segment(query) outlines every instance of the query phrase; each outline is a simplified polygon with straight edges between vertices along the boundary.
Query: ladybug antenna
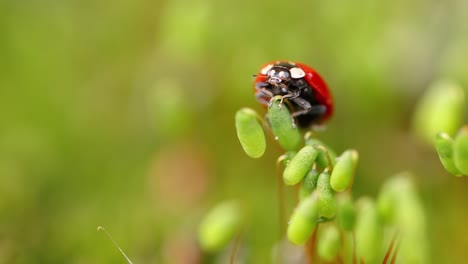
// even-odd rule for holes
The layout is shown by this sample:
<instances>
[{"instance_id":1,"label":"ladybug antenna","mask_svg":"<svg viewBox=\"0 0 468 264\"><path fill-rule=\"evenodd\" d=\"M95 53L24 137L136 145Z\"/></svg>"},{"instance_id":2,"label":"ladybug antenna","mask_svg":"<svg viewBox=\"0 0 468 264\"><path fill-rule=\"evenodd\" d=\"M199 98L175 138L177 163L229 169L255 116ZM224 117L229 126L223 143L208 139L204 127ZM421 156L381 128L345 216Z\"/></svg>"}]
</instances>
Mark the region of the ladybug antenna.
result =
<instances>
[{"instance_id":1,"label":"ladybug antenna","mask_svg":"<svg viewBox=\"0 0 468 264\"><path fill-rule=\"evenodd\" d=\"M257 77L257 74L253 74L252 77L255 78Z\"/></svg>"}]
</instances>

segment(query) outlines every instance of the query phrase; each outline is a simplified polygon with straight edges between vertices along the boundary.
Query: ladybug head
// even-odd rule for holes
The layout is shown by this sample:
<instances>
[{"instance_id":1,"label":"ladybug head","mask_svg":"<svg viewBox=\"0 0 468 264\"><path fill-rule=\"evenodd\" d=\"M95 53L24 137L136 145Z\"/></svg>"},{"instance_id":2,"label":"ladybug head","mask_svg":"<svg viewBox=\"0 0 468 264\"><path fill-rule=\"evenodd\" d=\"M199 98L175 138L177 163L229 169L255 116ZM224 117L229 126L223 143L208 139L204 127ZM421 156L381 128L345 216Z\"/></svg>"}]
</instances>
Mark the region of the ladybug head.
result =
<instances>
[{"instance_id":1,"label":"ladybug head","mask_svg":"<svg viewBox=\"0 0 468 264\"><path fill-rule=\"evenodd\" d=\"M266 74L268 78L267 77L267 82L273 85L277 85L281 83L286 84L291 80L291 75L289 69L285 67L281 66L273 66L268 70Z\"/></svg>"},{"instance_id":2,"label":"ladybug head","mask_svg":"<svg viewBox=\"0 0 468 264\"><path fill-rule=\"evenodd\" d=\"M301 78L305 76L305 72L300 68L296 67L291 64L270 64L262 69L261 73L267 76L266 82L270 83L272 85L276 86L281 84L286 85L290 83L293 79L297 79Z\"/></svg>"}]
</instances>

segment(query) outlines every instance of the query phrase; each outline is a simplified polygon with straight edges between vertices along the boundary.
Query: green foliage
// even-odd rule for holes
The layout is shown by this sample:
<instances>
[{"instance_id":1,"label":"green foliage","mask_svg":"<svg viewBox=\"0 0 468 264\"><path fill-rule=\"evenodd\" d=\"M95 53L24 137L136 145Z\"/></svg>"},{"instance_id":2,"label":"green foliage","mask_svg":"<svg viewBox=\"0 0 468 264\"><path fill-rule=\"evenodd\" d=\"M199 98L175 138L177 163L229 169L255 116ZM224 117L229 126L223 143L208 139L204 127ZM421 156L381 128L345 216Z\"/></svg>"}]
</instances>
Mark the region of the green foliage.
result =
<instances>
[{"instance_id":1,"label":"green foliage","mask_svg":"<svg viewBox=\"0 0 468 264\"><path fill-rule=\"evenodd\" d=\"M418 110L419 115L416 115L415 124L418 125L420 134L430 137L431 133L437 130L437 134L432 139L440 160L446 171L456 176L468 175L468 137L467 126L461 127L453 140L450 135L455 134L456 129L460 126L463 115L464 94L462 88L452 84L445 83L441 83L426 92Z\"/></svg>"},{"instance_id":2,"label":"green foliage","mask_svg":"<svg viewBox=\"0 0 468 264\"><path fill-rule=\"evenodd\" d=\"M403 174L395 176L384 185L379 195L377 203L373 199L366 197L359 199L355 205L351 196L350 186L352 186L359 157L357 150L346 150L340 157L336 158L335 152L322 142L315 138L308 132L305 136L305 145L298 152L288 151L277 160L284 165L283 180L286 185L295 185L300 183L298 194L299 202L290 218L287 230L287 237L293 244L302 245L309 241L307 248L310 255L313 250L309 246L315 246L319 258L325 261L334 261L342 248L356 247L357 258L366 263L376 263L381 257L384 247L384 228L387 226L402 233L401 237L393 235L392 243L399 239L402 258L409 263L425 263L428 251L425 239L425 214L418 197L407 175ZM269 120L282 120L288 123L292 118L289 112L280 112L279 108L275 111L268 111ZM444 151L445 158L451 158L447 149L452 147L452 143L448 137L441 136L437 146ZM341 228L342 234L352 231L355 235L355 241L340 237ZM417 243L421 245L417 250L412 250L411 243ZM319 229L318 238L311 235ZM319 230L321 223L326 223L323 230ZM397 256L399 249L395 249L393 256ZM278 124L270 122L270 126L278 126ZM388 255L394 248L390 245ZM348 257L349 251L344 253ZM277 102L276 97L272 102ZM273 134L276 129L272 128ZM461 145L465 146L464 140Z\"/></svg>"},{"instance_id":3,"label":"green foliage","mask_svg":"<svg viewBox=\"0 0 468 264\"><path fill-rule=\"evenodd\" d=\"M324 260L330 262L334 260L337 256L339 252L341 244L340 239L340 232L335 225L330 224L325 226L324 229L320 230L318 238L318 243L317 252L319 257Z\"/></svg>"},{"instance_id":4,"label":"green foliage","mask_svg":"<svg viewBox=\"0 0 468 264\"><path fill-rule=\"evenodd\" d=\"M401 238L400 252L400 256L404 263L427 263L428 259L427 222L425 213L420 199L415 189L414 183L411 179L411 175L407 173L401 173L391 178L384 183L380 192L377 203L377 207L382 220L388 225L396 226ZM418 245L416 248L414 245Z\"/></svg>"},{"instance_id":5,"label":"green foliage","mask_svg":"<svg viewBox=\"0 0 468 264\"><path fill-rule=\"evenodd\" d=\"M459 171L465 175L468 175L468 126L464 126L464 127L460 129L455 138L453 145L453 157L454 163L456 167Z\"/></svg>"},{"instance_id":6,"label":"green foliage","mask_svg":"<svg viewBox=\"0 0 468 264\"><path fill-rule=\"evenodd\" d=\"M435 141L435 147L438 154L440 160L445 169L450 173L457 176L461 176L461 172L459 171L455 165L453 157L454 153L453 152L453 140L449 135L444 132L441 132L437 134Z\"/></svg>"},{"instance_id":7,"label":"green foliage","mask_svg":"<svg viewBox=\"0 0 468 264\"><path fill-rule=\"evenodd\" d=\"M351 198L350 194L348 194L344 193L344 194L338 196L337 199L337 218L339 226L345 231L349 231L353 230L356 220L356 209L354 204Z\"/></svg>"},{"instance_id":8,"label":"green foliage","mask_svg":"<svg viewBox=\"0 0 468 264\"><path fill-rule=\"evenodd\" d=\"M355 228L356 246L357 255L367 263L374 263L377 259L382 251L383 241L383 227L375 204L373 200L367 197L365 198L361 198L357 203L358 211Z\"/></svg>"},{"instance_id":9,"label":"green foliage","mask_svg":"<svg viewBox=\"0 0 468 264\"><path fill-rule=\"evenodd\" d=\"M452 136L460 126L463 119L464 97L464 91L459 85L448 81L440 81L431 85L424 94L416 107L413 123L414 130L420 138L426 141L427 143L432 144L437 133L445 132Z\"/></svg>"}]
</instances>

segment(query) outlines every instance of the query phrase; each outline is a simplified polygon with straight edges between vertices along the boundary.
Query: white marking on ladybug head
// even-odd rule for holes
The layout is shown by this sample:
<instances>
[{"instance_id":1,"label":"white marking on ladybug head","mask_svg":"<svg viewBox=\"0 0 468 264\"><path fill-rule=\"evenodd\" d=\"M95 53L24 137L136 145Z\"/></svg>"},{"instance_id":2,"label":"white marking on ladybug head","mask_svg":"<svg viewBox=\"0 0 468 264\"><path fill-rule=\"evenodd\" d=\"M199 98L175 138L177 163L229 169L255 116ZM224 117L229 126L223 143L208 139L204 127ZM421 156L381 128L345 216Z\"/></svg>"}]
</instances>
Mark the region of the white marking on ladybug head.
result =
<instances>
[{"instance_id":1,"label":"white marking on ladybug head","mask_svg":"<svg viewBox=\"0 0 468 264\"><path fill-rule=\"evenodd\" d=\"M268 72L273 66L273 64L268 64L270 65L267 65L261 69L260 73L264 75L266 75Z\"/></svg>"},{"instance_id":2,"label":"white marking on ladybug head","mask_svg":"<svg viewBox=\"0 0 468 264\"><path fill-rule=\"evenodd\" d=\"M290 75L288 71L281 71L278 73L278 77L282 80L285 80L289 78L290 76Z\"/></svg>"},{"instance_id":3,"label":"white marking on ladybug head","mask_svg":"<svg viewBox=\"0 0 468 264\"><path fill-rule=\"evenodd\" d=\"M291 77L291 78L296 79L302 78L306 75L304 71L300 68L296 67L294 67L290 69Z\"/></svg>"}]
</instances>

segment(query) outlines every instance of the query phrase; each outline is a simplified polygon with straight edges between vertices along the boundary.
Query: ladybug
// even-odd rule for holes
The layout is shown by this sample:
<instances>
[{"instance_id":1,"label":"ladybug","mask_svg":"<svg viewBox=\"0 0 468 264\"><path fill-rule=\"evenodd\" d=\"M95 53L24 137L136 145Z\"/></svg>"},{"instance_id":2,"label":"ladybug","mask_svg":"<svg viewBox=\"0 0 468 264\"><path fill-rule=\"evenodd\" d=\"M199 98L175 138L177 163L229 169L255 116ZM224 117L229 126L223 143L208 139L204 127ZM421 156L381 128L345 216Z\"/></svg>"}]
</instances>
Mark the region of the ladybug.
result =
<instances>
[{"instance_id":1,"label":"ladybug","mask_svg":"<svg viewBox=\"0 0 468 264\"><path fill-rule=\"evenodd\" d=\"M286 61L278 61L266 64L260 69L259 74L254 75L255 79L254 89L256 99L263 105L269 106L274 96L282 96L280 104L286 103L289 108L296 123L303 128L307 128L313 125L318 125L322 124L330 118L333 112L333 101L332 96L325 82L319 74L313 69L305 64Z\"/></svg>"}]
</instances>

